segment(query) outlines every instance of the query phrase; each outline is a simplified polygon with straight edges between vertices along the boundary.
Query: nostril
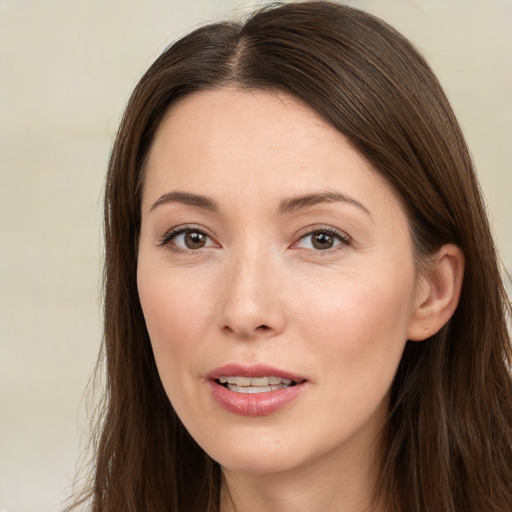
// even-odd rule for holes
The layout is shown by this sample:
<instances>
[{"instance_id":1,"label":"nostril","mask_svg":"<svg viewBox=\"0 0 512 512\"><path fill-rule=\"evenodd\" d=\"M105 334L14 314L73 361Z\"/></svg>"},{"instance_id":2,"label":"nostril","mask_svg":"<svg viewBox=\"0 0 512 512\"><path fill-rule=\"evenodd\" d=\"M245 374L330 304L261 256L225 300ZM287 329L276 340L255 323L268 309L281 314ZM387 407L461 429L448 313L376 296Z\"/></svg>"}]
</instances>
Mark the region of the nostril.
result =
<instances>
[{"instance_id":1,"label":"nostril","mask_svg":"<svg viewBox=\"0 0 512 512\"><path fill-rule=\"evenodd\" d=\"M279 331L272 326L272 324L259 324L255 322L251 324L251 321L246 322L238 322L240 323L233 322L224 324L221 329L226 336L234 336L241 339L251 339L261 337L267 337Z\"/></svg>"}]
</instances>

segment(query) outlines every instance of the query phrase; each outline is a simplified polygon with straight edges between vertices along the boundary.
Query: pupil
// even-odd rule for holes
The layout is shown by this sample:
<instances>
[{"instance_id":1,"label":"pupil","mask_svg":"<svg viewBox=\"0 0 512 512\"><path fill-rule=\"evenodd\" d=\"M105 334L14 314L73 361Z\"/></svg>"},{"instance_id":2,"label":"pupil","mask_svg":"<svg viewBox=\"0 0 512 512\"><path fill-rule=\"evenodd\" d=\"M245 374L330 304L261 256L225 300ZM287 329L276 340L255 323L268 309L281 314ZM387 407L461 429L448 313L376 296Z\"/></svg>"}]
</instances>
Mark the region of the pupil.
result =
<instances>
[{"instance_id":1,"label":"pupil","mask_svg":"<svg viewBox=\"0 0 512 512\"><path fill-rule=\"evenodd\" d=\"M313 246L318 249L323 249L323 250L331 248L333 244L333 237L325 233L318 233L314 235L313 240Z\"/></svg>"},{"instance_id":2,"label":"pupil","mask_svg":"<svg viewBox=\"0 0 512 512\"><path fill-rule=\"evenodd\" d=\"M200 233L194 232L190 232L186 234L185 238L185 242L186 246L190 249L195 249L202 248L205 244L205 236Z\"/></svg>"}]
</instances>

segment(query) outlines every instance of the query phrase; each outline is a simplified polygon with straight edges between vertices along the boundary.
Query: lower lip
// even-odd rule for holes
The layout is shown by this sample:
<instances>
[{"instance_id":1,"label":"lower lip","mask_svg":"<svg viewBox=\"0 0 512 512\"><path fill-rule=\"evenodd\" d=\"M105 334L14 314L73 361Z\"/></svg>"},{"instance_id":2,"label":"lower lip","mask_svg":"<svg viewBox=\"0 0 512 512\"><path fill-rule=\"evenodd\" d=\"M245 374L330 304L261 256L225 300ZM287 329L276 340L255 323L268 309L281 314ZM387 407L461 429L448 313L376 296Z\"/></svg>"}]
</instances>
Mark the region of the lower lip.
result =
<instances>
[{"instance_id":1,"label":"lower lip","mask_svg":"<svg viewBox=\"0 0 512 512\"><path fill-rule=\"evenodd\" d=\"M232 413L245 416L263 416L271 414L283 408L298 397L305 388L305 383L296 384L295 386L286 387L267 392L257 393L240 393L231 391L215 381L208 381L212 394L215 399L223 408Z\"/></svg>"}]
</instances>

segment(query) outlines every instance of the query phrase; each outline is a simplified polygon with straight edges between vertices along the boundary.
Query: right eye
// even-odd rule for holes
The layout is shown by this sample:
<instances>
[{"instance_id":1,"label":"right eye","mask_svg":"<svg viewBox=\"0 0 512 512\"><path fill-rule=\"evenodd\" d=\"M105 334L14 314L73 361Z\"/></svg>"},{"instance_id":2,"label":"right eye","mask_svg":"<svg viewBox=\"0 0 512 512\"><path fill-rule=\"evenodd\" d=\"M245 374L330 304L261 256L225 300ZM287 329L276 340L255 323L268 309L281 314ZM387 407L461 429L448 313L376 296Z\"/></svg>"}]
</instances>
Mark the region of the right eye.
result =
<instances>
[{"instance_id":1,"label":"right eye","mask_svg":"<svg viewBox=\"0 0 512 512\"><path fill-rule=\"evenodd\" d=\"M174 249L182 251L194 251L208 247L217 247L217 244L203 231L197 228L183 228L167 233L162 242L162 245L171 245Z\"/></svg>"}]
</instances>

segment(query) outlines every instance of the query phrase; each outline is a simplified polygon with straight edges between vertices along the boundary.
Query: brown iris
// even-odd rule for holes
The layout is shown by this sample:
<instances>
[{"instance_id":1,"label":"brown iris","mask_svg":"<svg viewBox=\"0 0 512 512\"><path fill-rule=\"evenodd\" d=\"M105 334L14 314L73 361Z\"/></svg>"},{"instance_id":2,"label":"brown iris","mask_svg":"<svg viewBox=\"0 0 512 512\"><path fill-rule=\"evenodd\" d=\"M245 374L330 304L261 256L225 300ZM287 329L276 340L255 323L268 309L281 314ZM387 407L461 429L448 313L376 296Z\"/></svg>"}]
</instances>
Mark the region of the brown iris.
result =
<instances>
[{"instance_id":1,"label":"brown iris","mask_svg":"<svg viewBox=\"0 0 512 512\"><path fill-rule=\"evenodd\" d=\"M335 241L333 236L327 233L323 232L317 232L312 235L312 245L317 249L321 250L325 250L329 249L333 247Z\"/></svg>"},{"instance_id":2,"label":"brown iris","mask_svg":"<svg viewBox=\"0 0 512 512\"><path fill-rule=\"evenodd\" d=\"M200 232L190 231L185 234L184 241L185 244L188 249L199 249L205 246L206 242L206 236Z\"/></svg>"}]
</instances>

